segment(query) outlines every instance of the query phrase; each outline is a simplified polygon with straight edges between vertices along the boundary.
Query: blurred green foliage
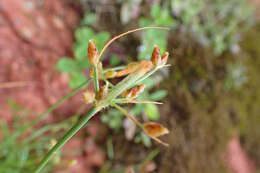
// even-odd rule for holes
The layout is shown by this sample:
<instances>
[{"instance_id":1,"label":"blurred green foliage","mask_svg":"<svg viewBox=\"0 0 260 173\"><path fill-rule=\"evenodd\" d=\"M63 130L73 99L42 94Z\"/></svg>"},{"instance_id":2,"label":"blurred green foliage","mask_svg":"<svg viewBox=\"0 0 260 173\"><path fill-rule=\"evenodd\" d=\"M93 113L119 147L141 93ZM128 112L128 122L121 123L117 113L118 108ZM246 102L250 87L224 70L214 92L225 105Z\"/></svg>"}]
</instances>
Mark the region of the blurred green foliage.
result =
<instances>
[{"instance_id":1,"label":"blurred green foliage","mask_svg":"<svg viewBox=\"0 0 260 173\"><path fill-rule=\"evenodd\" d=\"M197 1L189 0L171 0L171 6L172 12L179 22L179 25L185 30L190 32L194 37L196 39L205 46L210 46L213 48L215 55L220 55L223 51L230 50L237 44L240 38L241 33L252 24L252 8L246 0L205 0L195 0Z\"/></svg>"},{"instance_id":2,"label":"blurred green foliage","mask_svg":"<svg viewBox=\"0 0 260 173\"><path fill-rule=\"evenodd\" d=\"M76 29L75 34L75 41L73 50L74 56L74 58L70 57L63 57L58 61L56 66L59 71L69 74L70 78L70 80L69 84L71 88L74 88L78 86L85 81L86 81L86 77L84 73L90 66L87 56L88 41L91 39L95 40L95 43L99 51L102 49L103 45L107 42L110 37L109 33L104 31L100 32L94 32L92 28L91 27L96 21L96 15L91 13L90 14L86 14L82 20L81 25L80 27Z\"/></svg>"},{"instance_id":3,"label":"blurred green foliage","mask_svg":"<svg viewBox=\"0 0 260 173\"><path fill-rule=\"evenodd\" d=\"M129 172L129 168L130 168L136 172L147 172L145 168L146 168L147 164L152 163L153 160L158 156L159 152L159 150L157 149L153 149L155 150L150 151L147 156L140 161L140 163L132 164L131 166L127 165L122 166L122 165L119 166L115 168L113 166L111 163L112 162L107 161L99 171L98 173L124 173Z\"/></svg>"},{"instance_id":4,"label":"blurred green foliage","mask_svg":"<svg viewBox=\"0 0 260 173\"><path fill-rule=\"evenodd\" d=\"M30 127L26 132L31 134L26 136L24 133L26 126L30 126L31 121L26 120L32 112L18 104L12 100L9 100L9 105L13 112L14 121L11 126L6 122L1 120L0 123L1 140L0 143L1 148L0 153L0 173L15 173L32 172L37 164L39 160L45 152L49 149L51 140L53 136L49 134L47 136L46 132L55 132L65 127L65 124L63 123L53 125L49 125L38 128ZM43 171L48 173L51 169L53 164L51 164ZM44 139L42 136L44 133Z\"/></svg>"},{"instance_id":5,"label":"blurred green foliage","mask_svg":"<svg viewBox=\"0 0 260 173\"><path fill-rule=\"evenodd\" d=\"M260 42L260 24L257 24L255 27L245 34L245 38L242 43L242 47L247 53L243 59L243 63L247 68L247 81L245 85L241 89L235 93L234 107L238 108L237 109L238 119L238 127L240 131L242 143L250 155L254 160L256 164L258 171L260 171L260 128L259 123L260 125L260 118L259 114L260 110L260 92L259 88L260 84L260 80L259 76L260 70L260 50L259 46Z\"/></svg>"},{"instance_id":6,"label":"blurred green foliage","mask_svg":"<svg viewBox=\"0 0 260 173\"><path fill-rule=\"evenodd\" d=\"M244 64L240 62L234 62L236 63L231 63L227 64L227 68L225 80L224 79L225 88L228 90L237 89L235 90L241 89L242 86L247 83L248 78L247 75L247 70Z\"/></svg>"},{"instance_id":7,"label":"blurred green foliage","mask_svg":"<svg viewBox=\"0 0 260 173\"><path fill-rule=\"evenodd\" d=\"M151 6L150 14L145 17L141 17L139 20L139 26L165 26L170 27L174 30L181 30L184 34L187 33L189 34L205 47L211 47L217 56L226 51L236 51L240 39L241 33L245 31L248 27L252 25L254 19L252 13L253 10L246 0L228 0L230 1L222 0L196 0L198 1L190 0L170 0L168 1L163 1L162 6L156 3ZM148 59L152 50L151 45L157 44L164 51L167 45L167 34L155 30L151 30L142 34L140 52L138 58Z\"/></svg>"},{"instance_id":8,"label":"blurred green foliage","mask_svg":"<svg viewBox=\"0 0 260 173\"><path fill-rule=\"evenodd\" d=\"M156 45L160 48L162 52L165 52L167 47L167 38L169 34L167 31L157 30L150 30L143 32L143 33L141 37L141 44L139 48L139 52L138 57L140 59L150 59L151 54L153 49L153 46ZM143 17L139 19L139 25L140 27L151 26L172 27L176 26L176 21L172 18L170 12L167 8L163 8L157 4L154 4L151 8L150 14L151 18Z\"/></svg>"}]
</instances>

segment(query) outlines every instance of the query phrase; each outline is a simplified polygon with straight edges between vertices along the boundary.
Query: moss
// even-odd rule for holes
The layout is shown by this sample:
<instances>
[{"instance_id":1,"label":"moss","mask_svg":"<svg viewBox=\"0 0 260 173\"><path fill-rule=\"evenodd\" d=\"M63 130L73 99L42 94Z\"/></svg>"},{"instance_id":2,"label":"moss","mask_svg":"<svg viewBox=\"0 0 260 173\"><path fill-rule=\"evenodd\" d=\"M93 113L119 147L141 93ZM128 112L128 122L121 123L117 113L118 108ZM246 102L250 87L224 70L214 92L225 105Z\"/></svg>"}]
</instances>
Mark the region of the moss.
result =
<instances>
[{"instance_id":1,"label":"moss","mask_svg":"<svg viewBox=\"0 0 260 173\"><path fill-rule=\"evenodd\" d=\"M244 146L247 150L252 158L256 161L256 165L260 165L260 115L259 117L260 109L260 89L259 91L260 83L260 76L259 78L260 70L260 23L254 27L256 28L251 30L246 34L243 42L242 43L242 48L247 52L244 59L244 63L246 64L247 69L248 83L243 87L239 93L236 93L236 98L235 107L237 108L237 112L240 120L238 126L240 130L241 136L242 141Z\"/></svg>"},{"instance_id":2,"label":"moss","mask_svg":"<svg viewBox=\"0 0 260 173\"><path fill-rule=\"evenodd\" d=\"M224 54L218 58L214 58L210 50L203 49L193 42L185 42L182 36L175 37L174 40L170 40L170 44L173 49L171 53L172 57L171 64L175 64L171 71L169 79L164 83L164 87L169 90L169 102L164 106L162 114L172 133L166 140L171 144L171 148L164 151L160 158L160 172L166 173L174 171L178 173L187 172L227 172L223 162L222 155L225 149L227 142L233 134L239 132L243 146L256 163L256 165L260 165L260 118L259 114L260 110L260 80L259 76L260 72L260 25L258 25L245 35L244 40L241 44L242 53L238 55ZM226 70L228 65L238 62L246 67L247 82L242 88L226 90L225 86L225 82L227 74Z\"/></svg>"},{"instance_id":3,"label":"moss","mask_svg":"<svg viewBox=\"0 0 260 173\"><path fill-rule=\"evenodd\" d=\"M169 91L169 99L164 106L162 112L164 124L168 122L167 127L169 127L171 132L166 141L170 143L170 148L166 149L159 160L160 164L159 172L167 173L173 172L182 173L187 172L191 173L196 172L200 172L204 173L211 172L227 172L222 157L224 151L228 140L233 133L234 125L231 113L227 94L224 90L225 67L225 63L229 61L229 58L215 58L210 50L204 49L194 42L185 42L183 37L178 38L174 37L174 39L170 40L170 44L173 49L171 53L172 57L171 64L175 64L171 70L169 79L162 85Z\"/></svg>"}]
</instances>

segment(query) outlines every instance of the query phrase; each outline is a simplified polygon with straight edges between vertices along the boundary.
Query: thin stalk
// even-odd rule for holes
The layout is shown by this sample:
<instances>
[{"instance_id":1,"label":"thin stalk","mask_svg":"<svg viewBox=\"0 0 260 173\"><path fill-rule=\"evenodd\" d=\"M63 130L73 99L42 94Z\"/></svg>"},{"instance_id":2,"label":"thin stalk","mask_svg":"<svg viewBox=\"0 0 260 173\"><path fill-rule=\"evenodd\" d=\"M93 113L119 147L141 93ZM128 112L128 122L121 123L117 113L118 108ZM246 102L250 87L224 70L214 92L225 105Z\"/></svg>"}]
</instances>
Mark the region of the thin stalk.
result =
<instances>
[{"instance_id":1,"label":"thin stalk","mask_svg":"<svg viewBox=\"0 0 260 173\"><path fill-rule=\"evenodd\" d=\"M138 80L135 85L137 85L141 83L143 81L149 77L158 70L164 67L168 67L170 65L166 64L168 65L158 66L154 68L143 76L143 77Z\"/></svg>"},{"instance_id":2,"label":"thin stalk","mask_svg":"<svg viewBox=\"0 0 260 173\"><path fill-rule=\"evenodd\" d=\"M114 37L106 43L106 44L101 51L99 55L99 59L103 54L105 50L106 50L108 46L116 40L122 37L131 33L143 30L150 29L157 29L166 30L170 30L170 28L166 27L161 27L152 26L148 27L144 27L131 30L128 31L120 34Z\"/></svg>"},{"instance_id":3,"label":"thin stalk","mask_svg":"<svg viewBox=\"0 0 260 173\"><path fill-rule=\"evenodd\" d=\"M79 92L82 88L87 86L91 80L92 79L89 79L87 80L77 87L75 88L70 92L68 94L57 100L57 102L52 105L44 112L39 115L38 115L36 119L32 121L32 125L34 125L38 123L40 121L47 117L48 114L50 113L62 104L67 100L69 99Z\"/></svg>"},{"instance_id":4,"label":"thin stalk","mask_svg":"<svg viewBox=\"0 0 260 173\"><path fill-rule=\"evenodd\" d=\"M45 111L37 115L37 117L28 124L24 125L19 131L16 131L13 135L12 133L12 137L8 138L8 139L12 140L10 139L16 138L22 134L28 129L32 127L38 123L42 120L46 118L49 114L50 113L53 111L67 100L74 96L76 94L84 87L88 85L91 80L90 78L89 80L88 80L84 82L76 88L74 89L66 95L61 98L57 100L57 102L52 105Z\"/></svg>"},{"instance_id":5,"label":"thin stalk","mask_svg":"<svg viewBox=\"0 0 260 173\"><path fill-rule=\"evenodd\" d=\"M112 104L112 106L119 110L121 112L135 124L138 125L142 130L143 128L143 126L135 117L131 115L124 109L118 105L116 104Z\"/></svg>"},{"instance_id":6,"label":"thin stalk","mask_svg":"<svg viewBox=\"0 0 260 173\"><path fill-rule=\"evenodd\" d=\"M12 82L6 82L0 83L0 89L12 88L21 87L22 87L34 84L36 82L30 81L16 81Z\"/></svg>"},{"instance_id":7,"label":"thin stalk","mask_svg":"<svg viewBox=\"0 0 260 173\"><path fill-rule=\"evenodd\" d=\"M99 81L98 76L98 67L96 64L94 67L94 82L95 94L97 95L99 91L99 82L98 79Z\"/></svg>"},{"instance_id":8,"label":"thin stalk","mask_svg":"<svg viewBox=\"0 0 260 173\"><path fill-rule=\"evenodd\" d=\"M81 118L77 123L73 125L71 129L60 139L58 141L52 148L45 156L41 161L34 172L35 173L39 173L51 158L56 152L62 148L65 143L69 140L85 125L96 113L100 111L100 109L95 107L92 107L86 114L86 115Z\"/></svg>"},{"instance_id":9,"label":"thin stalk","mask_svg":"<svg viewBox=\"0 0 260 173\"><path fill-rule=\"evenodd\" d=\"M147 73L141 78L137 81L135 85L138 85L139 84L147 78L157 71L159 69L156 67ZM131 87L132 87L132 86L131 85Z\"/></svg>"},{"instance_id":10,"label":"thin stalk","mask_svg":"<svg viewBox=\"0 0 260 173\"><path fill-rule=\"evenodd\" d=\"M118 99L116 99L112 102L119 104L127 104L131 103L136 104L162 104L164 103L154 101L146 100L134 100L130 99L120 98Z\"/></svg>"},{"instance_id":11,"label":"thin stalk","mask_svg":"<svg viewBox=\"0 0 260 173\"><path fill-rule=\"evenodd\" d=\"M126 68L126 66L119 66L117 67L105 69L104 68L103 73L110 71L114 71L121 70Z\"/></svg>"}]
</instances>

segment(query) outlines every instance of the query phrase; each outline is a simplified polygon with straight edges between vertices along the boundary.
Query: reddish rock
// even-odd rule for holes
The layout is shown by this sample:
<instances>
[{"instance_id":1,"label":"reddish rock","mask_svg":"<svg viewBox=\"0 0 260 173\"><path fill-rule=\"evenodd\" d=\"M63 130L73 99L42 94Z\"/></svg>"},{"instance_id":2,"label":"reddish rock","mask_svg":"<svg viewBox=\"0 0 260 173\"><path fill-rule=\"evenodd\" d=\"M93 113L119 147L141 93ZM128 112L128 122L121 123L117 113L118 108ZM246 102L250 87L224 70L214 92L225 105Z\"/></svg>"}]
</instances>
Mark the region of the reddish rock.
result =
<instances>
[{"instance_id":1,"label":"reddish rock","mask_svg":"<svg viewBox=\"0 0 260 173\"><path fill-rule=\"evenodd\" d=\"M254 173L255 171L255 167L253 163L250 159L245 151L241 146L238 136L235 136L230 140L228 144L227 149L225 156L225 160L227 165L233 173Z\"/></svg>"},{"instance_id":2,"label":"reddish rock","mask_svg":"<svg viewBox=\"0 0 260 173\"><path fill-rule=\"evenodd\" d=\"M55 65L57 61L61 56L70 55L73 42L73 31L79 21L79 17L76 11L66 1L58 0L47 0L43 1L25 0L0 0L0 83L13 82L20 82L18 81L28 82L28 85L21 87L18 86L6 89L0 88L0 116L10 121L12 113L7 104L8 99L12 99L37 113L44 111L49 106L54 103L61 97L69 91L68 84L68 77L59 73L55 70ZM68 104L66 104L55 113L60 114L72 114L81 103L80 97L74 99Z\"/></svg>"}]
</instances>

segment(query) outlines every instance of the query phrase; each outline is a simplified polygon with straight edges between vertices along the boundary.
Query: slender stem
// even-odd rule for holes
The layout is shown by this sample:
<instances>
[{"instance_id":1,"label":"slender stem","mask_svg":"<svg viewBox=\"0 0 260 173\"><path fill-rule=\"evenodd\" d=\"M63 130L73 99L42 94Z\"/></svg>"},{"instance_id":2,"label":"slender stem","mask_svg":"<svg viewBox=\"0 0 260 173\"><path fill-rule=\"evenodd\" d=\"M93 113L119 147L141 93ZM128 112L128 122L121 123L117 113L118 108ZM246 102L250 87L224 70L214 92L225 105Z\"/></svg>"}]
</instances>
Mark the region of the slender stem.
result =
<instances>
[{"instance_id":1,"label":"slender stem","mask_svg":"<svg viewBox=\"0 0 260 173\"><path fill-rule=\"evenodd\" d=\"M0 89L11 88L23 87L25 86L34 84L34 82L32 81L16 81L12 82L6 82L0 83Z\"/></svg>"},{"instance_id":2,"label":"slender stem","mask_svg":"<svg viewBox=\"0 0 260 173\"><path fill-rule=\"evenodd\" d=\"M161 27L152 26L148 27L144 27L131 30L128 31L120 34L114 37L106 43L104 47L102 49L99 55L99 57L101 57L106 49L107 49L108 46L116 40L122 37L131 33L143 30L150 29L157 29L166 30L170 30L170 28L166 27Z\"/></svg>"},{"instance_id":3,"label":"slender stem","mask_svg":"<svg viewBox=\"0 0 260 173\"><path fill-rule=\"evenodd\" d=\"M168 67L168 65L164 65L162 66L158 66L153 69L147 73L134 84L134 85L138 85L139 84L143 81L149 77L158 70L164 67Z\"/></svg>"},{"instance_id":4,"label":"slender stem","mask_svg":"<svg viewBox=\"0 0 260 173\"><path fill-rule=\"evenodd\" d=\"M86 115L81 118L77 123L73 125L71 129L57 142L45 156L41 161L34 172L35 173L39 173L51 158L59 149L61 149L66 142L70 139L86 124L100 109L98 108L92 107L86 114Z\"/></svg>"},{"instance_id":5,"label":"slender stem","mask_svg":"<svg viewBox=\"0 0 260 173\"><path fill-rule=\"evenodd\" d=\"M136 85L140 84L140 83L146 79L158 70L158 69L156 66L155 68L147 73L134 84L133 86Z\"/></svg>"},{"instance_id":6,"label":"slender stem","mask_svg":"<svg viewBox=\"0 0 260 173\"><path fill-rule=\"evenodd\" d=\"M116 104L112 104L112 106L119 110L121 112L135 124L141 128L142 129L143 129L143 125L133 116L126 111L128 110L123 109L123 108Z\"/></svg>"},{"instance_id":7,"label":"slender stem","mask_svg":"<svg viewBox=\"0 0 260 173\"><path fill-rule=\"evenodd\" d=\"M96 65L92 68L94 68L94 85L96 96L98 94L99 88L98 74L98 66Z\"/></svg>"},{"instance_id":8,"label":"slender stem","mask_svg":"<svg viewBox=\"0 0 260 173\"><path fill-rule=\"evenodd\" d=\"M119 66L117 67L105 69L104 68L103 73L110 71L114 71L121 70L126 68L126 66Z\"/></svg>"},{"instance_id":9,"label":"slender stem","mask_svg":"<svg viewBox=\"0 0 260 173\"><path fill-rule=\"evenodd\" d=\"M135 100L123 98L117 98L119 99L115 99L114 98L113 103L120 104L127 104L131 103L136 104L161 104L163 103L154 101L146 100L136 100L135 98Z\"/></svg>"},{"instance_id":10,"label":"slender stem","mask_svg":"<svg viewBox=\"0 0 260 173\"><path fill-rule=\"evenodd\" d=\"M59 106L64 103L64 102L72 97L76 94L84 87L88 85L91 80L92 79L89 79L87 80L77 87L73 89L73 90L66 95L61 98L55 103L51 106L44 112L38 116L39 118L38 121L37 121L37 118L34 123L38 123L38 122L39 121L45 118L47 118L45 117Z\"/></svg>"},{"instance_id":11,"label":"slender stem","mask_svg":"<svg viewBox=\"0 0 260 173\"><path fill-rule=\"evenodd\" d=\"M59 99L45 111L39 114L30 124L24 125L24 127L19 131L17 135L19 135L23 133L29 128L33 126L45 118L53 111L67 100L74 96L76 94L84 87L88 85L91 80L92 79L89 79L87 80L77 87L75 88L70 92L66 95Z\"/></svg>"}]
</instances>

